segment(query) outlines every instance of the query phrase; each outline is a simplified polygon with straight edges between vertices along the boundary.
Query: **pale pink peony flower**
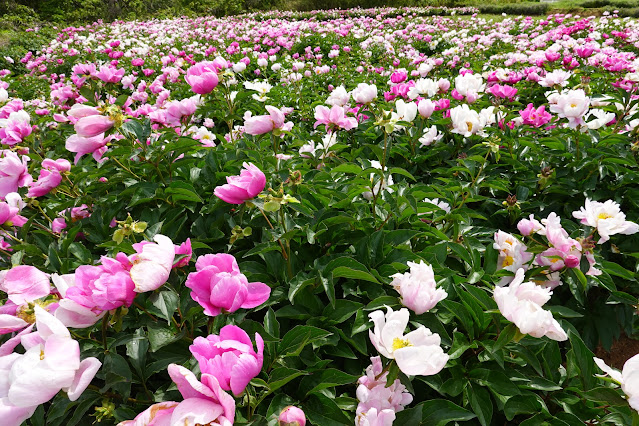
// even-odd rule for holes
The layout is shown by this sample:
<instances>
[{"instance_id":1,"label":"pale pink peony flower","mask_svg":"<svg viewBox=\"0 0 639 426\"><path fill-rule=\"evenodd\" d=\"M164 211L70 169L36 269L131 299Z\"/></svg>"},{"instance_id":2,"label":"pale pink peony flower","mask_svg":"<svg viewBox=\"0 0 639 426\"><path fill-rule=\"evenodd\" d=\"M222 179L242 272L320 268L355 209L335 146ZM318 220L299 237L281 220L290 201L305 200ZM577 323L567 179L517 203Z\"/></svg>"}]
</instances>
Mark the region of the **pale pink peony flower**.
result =
<instances>
[{"instance_id":1,"label":"pale pink peony flower","mask_svg":"<svg viewBox=\"0 0 639 426\"><path fill-rule=\"evenodd\" d=\"M639 412L639 354L632 357L626 361L621 372L610 367L601 359L594 357L594 360L598 367L611 377L616 382L620 384L622 389L628 398L629 405L635 410Z\"/></svg>"},{"instance_id":2,"label":"pale pink peony flower","mask_svg":"<svg viewBox=\"0 0 639 426\"><path fill-rule=\"evenodd\" d=\"M378 412L384 410L391 410L395 412L403 411L404 407L412 402L413 397L398 378L389 386L387 386L388 371L382 374L383 370L382 364L380 356L371 357L371 365L365 369L365 375L358 379L359 384L356 393L359 402L356 411L357 415L367 412L372 408L376 408Z\"/></svg>"},{"instance_id":3,"label":"pale pink peony flower","mask_svg":"<svg viewBox=\"0 0 639 426\"><path fill-rule=\"evenodd\" d=\"M516 325L521 333L537 337L546 336L554 340L561 341L567 340L567 335L560 325L553 317L551 311L546 311L542 307L550 298L553 292L548 288L543 288L532 282L524 282L524 269L518 269L514 279L508 287L495 287L493 296L503 316Z\"/></svg>"},{"instance_id":4,"label":"pale pink peony flower","mask_svg":"<svg viewBox=\"0 0 639 426\"><path fill-rule=\"evenodd\" d=\"M449 358L440 347L441 341L440 336L431 332L428 328L421 326L417 329L404 335L409 319L409 311L404 308L394 312L389 306L386 315L380 310L370 313L369 317L374 324L374 328L368 332L372 343L382 356L395 360L400 370L408 375L433 375L438 373L442 370Z\"/></svg>"},{"instance_id":5,"label":"pale pink peony flower","mask_svg":"<svg viewBox=\"0 0 639 426\"><path fill-rule=\"evenodd\" d=\"M574 218L580 219L582 224L596 228L600 238L598 243L601 244L609 240L611 235L620 234L629 235L639 232L639 225L633 222L625 220L625 214L621 212L619 204L612 200L608 200L603 203L586 199L585 207L581 207L579 211L572 212Z\"/></svg>"},{"instance_id":6,"label":"pale pink peony flower","mask_svg":"<svg viewBox=\"0 0 639 426\"><path fill-rule=\"evenodd\" d=\"M326 127L327 131L332 131L340 128L346 130L350 130L358 126L357 119L353 117L347 117L345 114L344 108L340 106L332 106L330 109L322 105L320 105L315 108L315 119L317 120L314 125L314 128L323 123Z\"/></svg>"},{"instance_id":7,"label":"pale pink peony flower","mask_svg":"<svg viewBox=\"0 0 639 426\"><path fill-rule=\"evenodd\" d=\"M419 315L431 309L440 301L447 297L446 291L436 287L436 283L432 266L426 264L422 261L415 263L409 261L407 264L411 270L402 274L399 273L392 275L393 280L390 284L401 294L401 303Z\"/></svg>"},{"instance_id":8,"label":"pale pink peony flower","mask_svg":"<svg viewBox=\"0 0 639 426\"><path fill-rule=\"evenodd\" d=\"M370 408L367 412L363 412L357 415L355 421L355 426L392 426L394 421L396 417L394 411L389 409L379 411L375 408Z\"/></svg>"},{"instance_id":9,"label":"pale pink peony flower","mask_svg":"<svg viewBox=\"0 0 639 426\"><path fill-rule=\"evenodd\" d=\"M191 297L202 306L206 315L215 316L223 312L233 312L241 308L248 309L256 307L263 303L269 298L271 290L269 286L260 282L249 283L245 275L240 272L239 267L234 257L228 254L208 254L197 259L196 266L196 272L190 273L186 281L185 285L192 290Z\"/></svg>"},{"instance_id":10,"label":"pale pink peony flower","mask_svg":"<svg viewBox=\"0 0 639 426\"><path fill-rule=\"evenodd\" d=\"M278 426L306 426L306 417L304 411L297 407L293 406L288 406L282 410L278 418Z\"/></svg>"}]
</instances>

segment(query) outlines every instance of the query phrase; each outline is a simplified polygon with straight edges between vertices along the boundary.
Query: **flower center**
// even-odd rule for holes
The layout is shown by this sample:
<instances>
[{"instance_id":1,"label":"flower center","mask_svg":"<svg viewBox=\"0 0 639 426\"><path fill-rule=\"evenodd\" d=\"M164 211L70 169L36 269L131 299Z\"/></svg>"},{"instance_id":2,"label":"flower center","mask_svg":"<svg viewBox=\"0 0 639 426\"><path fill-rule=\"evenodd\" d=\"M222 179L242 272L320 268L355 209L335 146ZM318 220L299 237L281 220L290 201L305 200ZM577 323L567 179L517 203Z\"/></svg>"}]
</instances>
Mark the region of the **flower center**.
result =
<instances>
[{"instance_id":1,"label":"flower center","mask_svg":"<svg viewBox=\"0 0 639 426\"><path fill-rule=\"evenodd\" d=\"M610 218L614 217L613 216L605 212L601 213L597 216L597 219L602 220Z\"/></svg>"},{"instance_id":2,"label":"flower center","mask_svg":"<svg viewBox=\"0 0 639 426\"><path fill-rule=\"evenodd\" d=\"M511 256L506 256L503 262L502 268L503 267L505 267L510 266L514 264L514 258Z\"/></svg>"},{"instance_id":3,"label":"flower center","mask_svg":"<svg viewBox=\"0 0 639 426\"><path fill-rule=\"evenodd\" d=\"M473 128L473 126L472 122L466 122L468 131L471 132Z\"/></svg>"},{"instance_id":4,"label":"flower center","mask_svg":"<svg viewBox=\"0 0 639 426\"><path fill-rule=\"evenodd\" d=\"M395 351L399 349L411 346L413 346L409 341L408 339L402 339L395 337L397 338L394 338L392 347L393 351Z\"/></svg>"}]
</instances>

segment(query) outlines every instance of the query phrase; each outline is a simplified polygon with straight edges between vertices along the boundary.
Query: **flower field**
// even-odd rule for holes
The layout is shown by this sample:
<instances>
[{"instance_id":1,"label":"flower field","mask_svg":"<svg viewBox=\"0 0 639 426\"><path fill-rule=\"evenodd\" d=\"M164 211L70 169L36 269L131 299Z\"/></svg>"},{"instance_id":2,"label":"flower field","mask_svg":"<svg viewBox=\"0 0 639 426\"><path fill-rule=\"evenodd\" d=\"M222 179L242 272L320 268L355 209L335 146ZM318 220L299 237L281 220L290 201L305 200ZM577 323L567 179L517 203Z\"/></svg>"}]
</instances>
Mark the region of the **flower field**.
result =
<instances>
[{"instance_id":1,"label":"flower field","mask_svg":"<svg viewBox=\"0 0 639 426\"><path fill-rule=\"evenodd\" d=\"M230 17L99 23L62 29L39 50L22 57L6 57L0 79L0 415L1 425L318 425L639 425L639 349L637 319L639 281L639 21L630 18L553 15L545 18L507 17L497 22L477 16L475 9L390 8L295 13L273 12Z\"/></svg>"}]
</instances>

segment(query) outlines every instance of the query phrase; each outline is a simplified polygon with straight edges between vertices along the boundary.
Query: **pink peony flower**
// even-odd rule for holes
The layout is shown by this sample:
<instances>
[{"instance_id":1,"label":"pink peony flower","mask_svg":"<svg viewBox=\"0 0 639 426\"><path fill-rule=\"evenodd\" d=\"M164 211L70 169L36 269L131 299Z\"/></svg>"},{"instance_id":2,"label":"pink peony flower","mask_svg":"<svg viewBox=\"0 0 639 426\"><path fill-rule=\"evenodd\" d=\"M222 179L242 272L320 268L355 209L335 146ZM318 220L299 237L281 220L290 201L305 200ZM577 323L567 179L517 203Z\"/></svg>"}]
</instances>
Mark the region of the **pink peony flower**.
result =
<instances>
[{"instance_id":1,"label":"pink peony flower","mask_svg":"<svg viewBox=\"0 0 639 426\"><path fill-rule=\"evenodd\" d=\"M24 156L21 159L16 153L6 150L0 150L0 200L4 199L6 195L13 192L17 192L18 188L26 186L32 182L32 178L28 171L27 165L28 157Z\"/></svg>"},{"instance_id":2,"label":"pink peony flower","mask_svg":"<svg viewBox=\"0 0 639 426\"><path fill-rule=\"evenodd\" d=\"M210 335L206 338L197 337L189 349L199 364L201 372L216 377L222 389L232 391L235 396L239 396L244 391L250 380L257 376L262 369L264 342L261 336L256 332L255 337L257 348L257 354L253 348L253 344L245 331L234 325L227 325L220 330L220 335Z\"/></svg>"},{"instance_id":3,"label":"pink peony flower","mask_svg":"<svg viewBox=\"0 0 639 426\"><path fill-rule=\"evenodd\" d=\"M31 134L33 129L28 121L16 120L9 120L4 128L0 128L0 143L7 145L15 145L22 142L24 138L25 138Z\"/></svg>"},{"instance_id":4,"label":"pink peony flower","mask_svg":"<svg viewBox=\"0 0 639 426\"><path fill-rule=\"evenodd\" d=\"M0 227L5 226L14 226L21 227L27 222L26 218L18 214L20 210L16 207L14 207L5 202L0 202Z\"/></svg>"},{"instance_id":5,"label":"pink peony flower","mask_svg":"<svg viewBox=\"0 0 639 426\"><path fill-rule=\"evenodd\" d=\"M96 161L99 161L106 150L106 144L113 138L111 137L105 138L103 133L90 137L82 137L77 134L73 134L66 140L65 147L68 151L76 153L74 161L76 165L81 157L86 154L92 154Z\"/></svg>"},{"instance_id":6,"label":"pink peony flower","mask_svg":"<svg viewBox=\"0 0 639 426\"><path fill-rule=\"evenodd\" d=\"M117 83L121 80L125 73L125 68L118 69L114 67L105 65L101 66L99 71L95 73L95 77L107 83Z\"/></svg>"},{"instance_id":7,"label":"pink peony flower","mask_svg":"<svg viewBox=\"0 0 639 426\"><path fill-rule=\"evenodd\" d=\"M18 265L8 270L0 271L0 289L8 294L8 299L17 305L25 304L49 295L51 290L50 285L49 276L32 266L24 265Z\"/></svg>"},{"instance_id":8,"label":"pink peony flower","mask_svg":"<svg viewBox=\"0 0 639 426\"><path fill-rule=\"evenodd\" d=\"M74 126L78 136L84 138L91 138L102 134L114 126L115 122L108 117L100 115L91 115L79 119Z\"/></svg>"},{"instance_id":9,"label":"pink peony flower","mask_svg":"<svg viewBox=\"0 0 639 426\"><path fill-rule=\"evenodd\" d=\"M357 415L368 412L372 407L379 411L384 410L391 410L395 412L403 411L404 407L412 402L413 397L399 379L395 379L393 383L387 386L388 372L383 372L383 368L380 356L371 357L371 365L366 368L364 376L360 377L358 381L359 385L356 392L357 397L359 402L356 411Z\"/></svg>"},{"instance_id":10,"label":"pink peony flower","mask_svg":"<svg viewBox=\"0 0 639 426\"><path fill-rule=\"evenodd\" d=\"M533 103L528 103L527 108L519 112L524 124L536 127L541 127L551 121L552 115L545 111L545 106L541 106L535 110Z\"/></svg>"},{"instance_id":11,"label":"pink peony flower","mask_svg":"<svg viewBox=\"0 0 639 426\"><path fill-rule=\"evenodd\" d=\"M203 95L212 92L217 85L219 81L215 65L211 62L201 62L196 64L188 69L185 78L186 82L191 86L191 89L194 93Z\"/></svg>"},{"instance_id":12,"label":"pink peony flower","mask_svg":"<svg viewBox=\"0 0 639 426\"><path fill-rule=\"evenodd\" d=\"M314 125L314 128L321 124L325 125L328 132L340 128L346 130L350 130L357 127L358 125L357 119L353 117L347 117L345 114L344 108L340 106L334 106L330 108L320 105L315 108L315 119L317 120Z\"/></svg>"},{"instance_id":13,"label":"pink peony flower","mask_svg":"<svg viewBox=\"0 0 639 426\"><path fill-rule=\"evenodd\" d=\"M172 267L177 268L183 267L188 265L191 259L192 255L192 250L190 238L180 245L175 245L175 255L185 255L187 256L175 262Z\"/></svg>"},{"instance_id":14,"label":"pink peony flower","mask_svg":"<svg viewBox=\"0 0 639 426\"><path fill-rule=\"evenodd\" d=\"M43 168L40 172L38 180L36 182L32 182L29 186L29 190L26 197L39 197L47 194L61 183L62 179L62 176L58 170L51 170Z\"/></svg>"},{"instance_id":15,"label":"pink peony flower","mask_svg":"<svg viewBox=\"0 0 639 426\"><path fill-rule=\"evenodd\" d=\"M291 122L285 122L285 115L283 111L273 106L268 105L264 108L269 112L269 115L262 115L250 117L246 119L244 124L245 132L251 135L261 135L272 131L291 130L293 123Z\"/></svg>"},{"instance_id":16,"label":"pink peony flower","mask_svg":"<svg viewBox=\"0 0 639 426\"><path fill-rule=\"evenodd\" d=\"M245 275L241 273L235 258L228 254L208 254L197 259L196 266L196 272L190 273L186 281L185 285L192 290L191 297L202 306L206 315L215 316L223 312L234 312L240 308L248 309L256 307L263 303L269 298L271 290L269 286L260 282L249 283Z\"/></svg>"},{"instance_id":17,"label":"pink peony flower","mask_svg":"<svg viewBox=\"0 0 639 426\"><path fill-rule=\"evenodd\" d=\"M293 406L288 406L282 410L278 418L278 426L305 426L306 422L306 419L304 411L297 407Z\"/></svg>"},{"instance_id":18,"label":"pink peony flower","mask_svg":"<svg viewBox=\"0 0 639 426\"><path fill-rule=\"evenodd\" d=\"M241 204L250 199L254 198L264 189L266 182L266 178L263 172L251 163L243 163L243 168L239 176L231 176L227 177L227 184L215 188L214 193L217 197L230 204Z\"/></svg>"}]
</instances>

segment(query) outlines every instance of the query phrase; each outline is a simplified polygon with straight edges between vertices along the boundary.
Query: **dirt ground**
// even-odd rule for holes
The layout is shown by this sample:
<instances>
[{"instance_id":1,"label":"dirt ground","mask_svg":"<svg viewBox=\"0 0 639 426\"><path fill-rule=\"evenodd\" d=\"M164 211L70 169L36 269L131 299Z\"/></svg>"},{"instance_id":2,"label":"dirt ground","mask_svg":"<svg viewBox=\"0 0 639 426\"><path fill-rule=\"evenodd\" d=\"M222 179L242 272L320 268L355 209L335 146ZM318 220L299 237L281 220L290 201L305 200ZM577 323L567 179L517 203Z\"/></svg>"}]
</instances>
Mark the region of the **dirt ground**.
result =
<instances>
[{"instance_id":1,"label":"dirt ground","mask_svg":"<svg viewBox=\"0 0 639 426\"><path fill-rule=\"evenodd\" d=\"M639 354L639 340L629 338L624 334L622 334L619 340L614 341L609 353L607 352L600 346L596 349L595 354L598 357L604 360L608 365L621 370L626 361L633 356Z\"/></svg>"}]
</instances>

